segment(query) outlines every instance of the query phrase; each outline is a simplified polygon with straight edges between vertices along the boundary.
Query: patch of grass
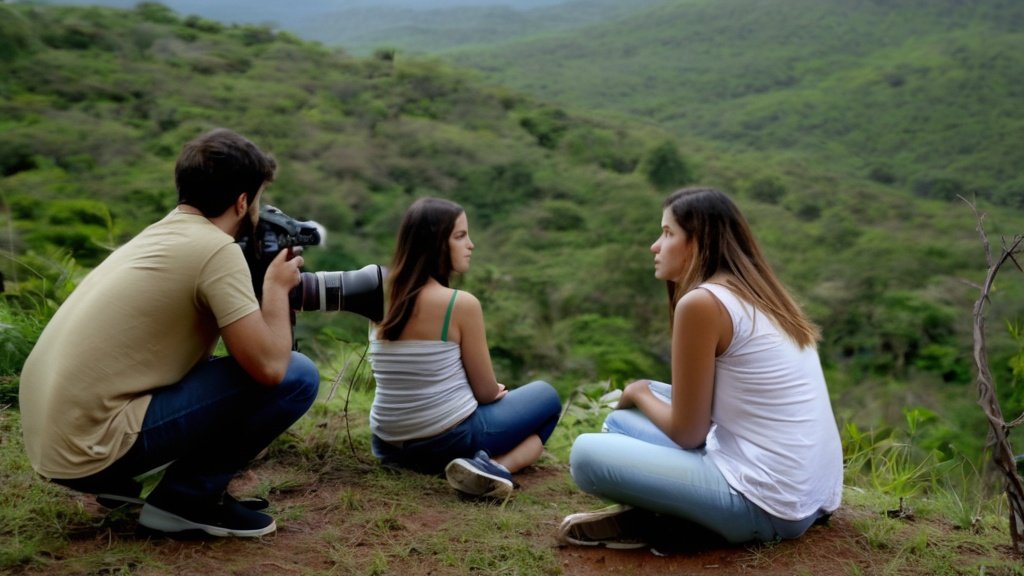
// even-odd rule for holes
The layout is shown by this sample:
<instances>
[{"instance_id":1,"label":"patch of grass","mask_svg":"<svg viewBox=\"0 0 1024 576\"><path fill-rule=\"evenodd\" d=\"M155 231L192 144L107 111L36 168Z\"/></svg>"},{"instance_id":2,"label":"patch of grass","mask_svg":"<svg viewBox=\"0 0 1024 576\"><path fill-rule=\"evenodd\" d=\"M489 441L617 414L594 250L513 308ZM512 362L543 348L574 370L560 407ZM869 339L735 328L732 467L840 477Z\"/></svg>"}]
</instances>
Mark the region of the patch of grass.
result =
<instances>
[{"instance_id":1,"label":"patch of grass","mask_svg":"<svg viewBox=\"0 0 1024 576\"><path fill-rule=\"evenodd\" d=\"M7 406L0 406L0 497L0 570L9 570L16 567L37 564L46 558L58 557L66 539L81 526L89 523L91 519L82 508L64 497L64 490L41 480L36 476L24 454L19 412Z\"/></svg>"},{"instance_id":2,"label":"patch of grass","mask_svg":"<svg viewBox=\"0 0 1024 576\"><path fill-rule=\"evenodd\" d=\"M19 415L11 408L0 409L0 562L0 570L30 575L203 573L208 576L269 571L308 574L561 574L565 557L554 541L558 523L565 514L600 507L604 503L580 491L571 480L567 463L572 434L597 430L608 408L601 399L609 386L602 384L580 393L593 401L580 400L567 412L572 421L562 432L566 447L549 450L536 466L517 477L523 486L508 502L463 500L439 477L382 468L372 459L367 442L348 443L339 396L325 397L236 482L239 495L258 494L271 498L279 533L258 541L222 540L192 542L142 536L136 531L136 508L102 512L88 498L41 481L31 472L20 439ZM838 525L818 529L808 543L770 543L721 552L736 560L734 566L754 573L777 571L782 567L792 574L822 574L817 568L824 558L832 567L829 576L840 574L1024 574L1006 553L1009 543L1005 506L998 498L979 498L936 483L903 499L910 516L892 519L885 512L899 508L900 496L880 490L869 480L852 484L850 476ZM371 390L352 390L347 418L353 423L351 438L364 438ZM974 470L965 466L962 473L970 480Z\"/></svg>"},{"instance_id":3,"label":"patch of grass","mask_svg":"<svg viewBox=\"0 0 1024 576\"><path fill-rule=\"evenodd\" d=\"M99 548L94 552L64 558L60 557L49 559L43 564L47 572L51 570L55 573L117 575L127 575L137 574L141 568L157 571L161 570L172 571L160 561L154 559L151 547L144 541L128 542L106 549Z\"/></svg>"},{"instance_id":4,"label":"patch of grass","mask_svg":"<svg viewBox=\"0 0 1024 576\"><path fill-rule=\"evenodd\" d=\"M953 504L948 491L937 491L933 496L916 498L904 504L905 517L891 518L887 512L896 510L900 499L874 491L848 489L844 496L844 506L863 512L851 522L876 561L885 565L878 573L951 574L1024 574L1024 566L1014 564L1013 559L1006 556L1009 540L1004 501L999 498L991 498L979 507L980 514L968 528L960 528L954 522L960 503Z\"/></svg>"}]
</instances>

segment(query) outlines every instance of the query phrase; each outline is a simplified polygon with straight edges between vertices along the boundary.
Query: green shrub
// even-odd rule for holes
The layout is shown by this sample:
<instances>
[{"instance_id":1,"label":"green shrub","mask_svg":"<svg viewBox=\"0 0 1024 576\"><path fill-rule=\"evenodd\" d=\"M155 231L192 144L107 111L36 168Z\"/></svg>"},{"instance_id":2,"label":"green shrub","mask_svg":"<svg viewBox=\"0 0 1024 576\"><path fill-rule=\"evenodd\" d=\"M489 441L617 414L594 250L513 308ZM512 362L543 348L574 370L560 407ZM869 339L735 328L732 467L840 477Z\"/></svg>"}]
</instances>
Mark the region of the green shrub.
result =
<instances>
[{"instance_id":1,"label":"green shrub","mask_svg":"<svg viewBox=\"0 0 1024 576\"><path fill-rule=\"evenodd\" d=\"M568 128L568 115L560 109L541 109L522 116L519 121L520 126L533 136L541 147L549 149L556 149Z\"/></svg>"},{"instance_id":2,"label":"green shrub","mask_svg":"<svg viewBox=\"0 0 1024 576\"><path fill-rule=\"evenodd\" d=\"M675 144L670 141L664 141L649 151L644 161L644 173L649 183L659 190L677 189L693 182L695 178L694 171L687 161L680 155Z\"/></svg>"},{"instance_id":3,"label":"green shrub","mask_svg":"<svg viewBox=\"0 0 1024 576\"><path fill-rule=\"evenodd\" d=\"M894 184L897 180L896 175L890 167L881 165L876 165L869 170L868 177L873 181L885 184Z\"/></svg>"},{"instance_id":4,"label":"green shrub","mask_svg":"<svg viewBox=\"0 0 1024 576\"><path fill-rule=\"evenodd\" d=\"M629 174L635 170L640 161L639 154L634 143L624 141L621 134L616 134L611 131L589 126L571 129L563 139L562 146L574 159L582 163L590 163L621 174Z\"/></svg>"},{"instance_id":5,"label":"green shrub","mask_svg":"<svg viewBox=\"0 0 1024 576\"><path fill-rule=\"evenodd\" d=\"M914 194L922 198L945 200L955 200L957 196L965 196L967 193L967 186L962 182L956 179L947 177L937 177L933 178L925 178L917 180L913 186L913 190Z\"/></svg>"},{"instance_id":6,"label":"green shrub","mask_svg":"<svg viewBox=\"0 0 1024 576\"><path fill-rule=\"evenodd\" d=\"M755 200L769 204L776 204L786 195L787 190L782 180L777 176L763 176L755 179L746 186L746 193Z\"/></svg>"}]
</instances>

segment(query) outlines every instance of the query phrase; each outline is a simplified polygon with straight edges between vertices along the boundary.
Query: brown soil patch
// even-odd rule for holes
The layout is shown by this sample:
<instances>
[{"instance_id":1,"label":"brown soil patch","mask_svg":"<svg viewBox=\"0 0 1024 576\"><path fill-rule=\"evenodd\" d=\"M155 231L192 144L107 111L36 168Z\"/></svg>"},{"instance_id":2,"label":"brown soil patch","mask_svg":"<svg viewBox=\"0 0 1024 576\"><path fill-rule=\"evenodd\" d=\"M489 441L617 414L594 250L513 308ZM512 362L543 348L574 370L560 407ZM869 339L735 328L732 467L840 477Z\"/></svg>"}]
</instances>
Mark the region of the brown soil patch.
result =
<instances>
[{"instance_id":1,"label":"brown soil patch","mask_svg":"<svg viewBox=\"0 0 1024 576\"><path fill-rule=\"evenodd\" d=\"M401 505L367 486L365 470L336 473L271 495L278 524L278 533L262 539L178 539L141 533L135 521L137 510L106 511L86 496L67 493L85 507L94 523L76 528L60 557L42 558L38 564L16 571L21 574L119 574L127 570L139 575L188 574L211 576L246 574L401 574L405 576L463 574L467 570L445 559L429 541L441 530L452 528L453 510L493 514L497 507L462 501L441 480L424 482L428 488L417 492L416 505L408 513ZM857 511L842 508L827 525L814 527L800 540L753 547L719 547L660 555L648 549L625 551L557 545L554 534L565 511L553 503L548 514L546 502L578 497L567 488L565 467L552 464L520 476L521 490L516 497L539 500L542 517L500 539L524 538L529 548L544 552L549 564L540 563L535 573L588 576L600 574L689 575L777 575L810 574L828 576L883 573L887 554L871 549L855 526ZM255 494L260 482L275 474L291 474L286 465L267 462L235 479L231 491L237 495ZM476 543L464 541L452 550L456 553ZM530 504L529 513L536 516L538 505Z\"/></svg>"}]
</instances>

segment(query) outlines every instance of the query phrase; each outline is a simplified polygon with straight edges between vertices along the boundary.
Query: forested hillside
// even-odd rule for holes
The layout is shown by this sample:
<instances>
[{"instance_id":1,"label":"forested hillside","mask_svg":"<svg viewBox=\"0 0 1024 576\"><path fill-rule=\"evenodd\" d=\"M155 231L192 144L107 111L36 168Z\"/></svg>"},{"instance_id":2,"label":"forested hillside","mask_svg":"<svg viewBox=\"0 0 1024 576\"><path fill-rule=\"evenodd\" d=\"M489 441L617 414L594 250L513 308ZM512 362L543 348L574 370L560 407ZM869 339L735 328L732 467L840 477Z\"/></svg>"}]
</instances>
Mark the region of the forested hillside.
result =
<instances>
[{"instance_id":1,"label":"forested hillside","mask_svg":"<svg viewBox=\"0 0 1024 576\"><path fill-rule=\"evenodd\" d=\"M400 215L416 196L431 194L449 197L466 205L477 247L474 270L465 282L480 293L487 309L493 352L504 379L511 383L539 373L557 379L565 390L572 377L592 379L629 373L664 373L654 336L664 330L661 290L651 279L652 265L645 246L657 230L660 196L645 176L665 154L648 152L668 143L669 161L679 155L666 134L574 116L507 91L478 87L469 76L436 62L405 61L386 52L361 60L256 26L226 26L198 17L181 17L157 4L145 4L132 11L98 8L1 6L0 44L5 51L0 70L0 186L9 221L11 259L3 262L8 283L25 290L51 289L56 283L42 274L52 246L66 250L86 268L174 205L173 163L183 143L205 129L222 124L239 130L276 155L282 168L266 199L294 216L315 219L328 228L328 246L306 251L310 269L348 269L388 259ZM365 339L365 322L353 316L303 314L299 325L309 337L313 325L347 339Z\"/></svg>"},{"instance_id":2,"label":"forested hillside","mask_svg":"<svg viewBox=\"0 0 1024 576\"><path fill-rule=\"evenodd\" d=\"M933 415L926 445L949 451L951 443L976 449L985 433L971 400L970 309L985 266L972 212L945 192L913 187L923 167L949 167L935 176L968 194L978 189L992 237L1024 230L1021 212L982 185L1013 171L970 134L987 131L1013 143L1012 78L947 125L940 109L907 104L922 119L919 137L856 154L855 140L829 141L818 112L868 130L858 110L872 111L895 131L909 129L864 93L895 61L875 52L876 68L863 63L875 37L867 27L861 53L804 63L804 44L745 13L735 12L737 45L719 43L667 6L633 20L633 35L607 27L599 59L604 80L582 75L583 60L596 58L582 38L526 44L473 62L516 83L574 104L545 103L443 63L385 50L363 59L257 25L226 25L147 2L131 10L0 5L0 192L7 220L3 322L24 329L4 331L7 377L14 378L37 326L23 312L50 313L81 271L174 205L172 167L181 144L208 127L228 125L275 154L282 168L267 200L294 216L315 219L330 229L327 246L306 251L310 270L348 269L388 259L399 216L415 197L428 194L451 198L466 206L477 251L473 269L462 283L482 299L499 379L514 385L534 376L551 379L563 392L601 379L668 378L665 290L654 278L649 246L658 233L661 200L666 191L695 180L731 191L750 218L780 274L824 329L822 350L840 419L870 423L897 420L906 406L923 406ZM305 347L315 354L365 337L365 321L350 315L302 313L298 322ZM778 69L761 70L753 37L772 33L790 56L788 93L772 90ZM589 97L578 89L603 84L607 101L661 124L580 112ZM959 45L1006 50L1015 41L992 25L971 41L962 30ZM1015 345L1005 334L994 340L994 369L1008 382ZM944 150L972 142L971 153L999 168L965 173L966 160ZM1023 309L1020 285L1006 285L998 303L1012 319ZM693 62L668 51L670 21L693 34L675 33L691 50ZM807 35L838 41L848 35L819 31L808 3ZM692 10L742 6L738 0L677 3ZM1001 391L1019 409L1024 394L1008 386ZM909 72L900 88L925 89ZM1003 162L1021 151L1008 144L999 150ZM914 55L892 39L892 57ZM1011 66L1020 54L1005 52L1001 62ZM748 126L754 112L772 121ZM685 86L674 99L660 88ZM829 99L861 88L849 101Z\"/></svg>"},{"instance_id":3,"label":"forested hillside","mask_svg":"<svg viewBox=\"0 0 1024 576\"><path fill-rule=\"evenodd\" d=\"M452 53L452 60L487 71L500 82L538 96L591 109L613 110L648 119L684 138L711 140L721 149L800 153L827 174L868 178L923 197L948 200L957 193L972 193L1012 207L1024 207L1023 147L1024 122L1024 3L1013 0L919 0L904 2L837 0L683 0L664 3L625 19L546 38Z\"/></svg>"},{"instance_id":4,"label":"forested hillside","mask_svg":"<svg viewBox=\"0 0 1024 576\"><path fill-rule=\"evenodd\" d=\"M986 226L1001 233L1019 233L1024 196L1024 140L1024 4L1007 0L890 2L839 0L679 0L637 9L632 16L576 30L441 53L445 59L482 70L495 82L576 109L606 112L671 131L704 169L700 179L783 209L803 223L790 228L774 215L756 222L778 256L788 282L796 284L825 330L827 356L854 370L854 387L833 376L833 387L860 397L840 396L838 410L869 405L892 422L901 406L925 404L942 418L959 411L951 388L919 375L921 369L950 383L969 383L972 366L966 360L970 298L977 292L962 280L977 277L969 268L983 264L970 216L957 197L977 198L990 209ZM1004 395L1015 397L1009 413L1020 414L1024 388L1009 372L1006 359L1020 344L1003 342L994 356ZM1010 307L997 322L1014 330L1020 318L1019 293L1004 293L1002 303ZM1020 290L1019 278L1003 280L1004 289Z\"/></svg>"}]
</instances>

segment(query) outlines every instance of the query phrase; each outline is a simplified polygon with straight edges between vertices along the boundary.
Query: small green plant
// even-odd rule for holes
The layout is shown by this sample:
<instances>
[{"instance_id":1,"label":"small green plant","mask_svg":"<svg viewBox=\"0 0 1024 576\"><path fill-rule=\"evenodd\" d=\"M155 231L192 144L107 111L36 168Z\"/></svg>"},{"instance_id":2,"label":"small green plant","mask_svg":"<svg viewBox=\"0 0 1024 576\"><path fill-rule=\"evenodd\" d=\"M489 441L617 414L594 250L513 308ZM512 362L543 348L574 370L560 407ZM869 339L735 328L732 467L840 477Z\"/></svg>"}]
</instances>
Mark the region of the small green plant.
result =
<instances>
[{"instance_id":1,"label":"small green plant","mask_svg":"<svg viewBox=\"0 0 1024 576\"><path fill-rule=\"evenodd\" d=\"M610 379L574 388L565 402L559 424L547 445L547 449L562 460L567 461L572 442L578 434L600 431L604 420L617 401L621 391Z\"/></svg>"},{"instance_id":2,"label":"small green plant","mask_svg":"<svg viewBox=\"0 0 1024 576\"><path fill-rule=\"evenodd\" d=\"M0 404L17 405L19 376L25 361L47 322L74 287L81 270L75 261L67 251L53 249L44 255L30 253L16 258L8 253L2 253L9 261L12 277L0 299Z\"/></svg>"},{"instance_id":3,"label":"small green plant","mask_svg":"<svg viewBox=\"0 0 1024 576\"><path fill-rule=\"evenodd\" d=\"M926 411L917 408L904 410L907 427L905 431L889 428L864 432L854 423L847 423L843 431L844 454L847 461L847 481L856 484L867 483L884 493L899 498L906 498L928 490L932 485L934 467L939 457L936 453L921 454L914 446L914 439L922 422L927 418Z\"/></svg>"},{"instance_id":4,"label":"small green plant","mask_svg":"<svg viewBox=\"0 0 1024 576\"><path fill-rule=\"evenodd\" d=\"M964 530L972 530L977 529L985 511L995 504L992 500L992 495L987 493L981 480L982 476L975 464L961 454L954 458L937 464L935 477L939 479L938 488L933 495L939 506L957 529Z\"/></svg>"},{"instance_id":5,"label":"small green plant","mask_svg":"<svg viewBox=\"0 0 1024 576\"><path fill-rule=\"evenodd\" d=\"M1007 321L1007 331L1017 348L1016 353L1009 359L1009 366L1011 370L1012 378L1009 384L1009 392L1006 402L1006 412L1013 414L1024 413L1024 325L1018 322Z\"/></svg>"}]
</instances>

